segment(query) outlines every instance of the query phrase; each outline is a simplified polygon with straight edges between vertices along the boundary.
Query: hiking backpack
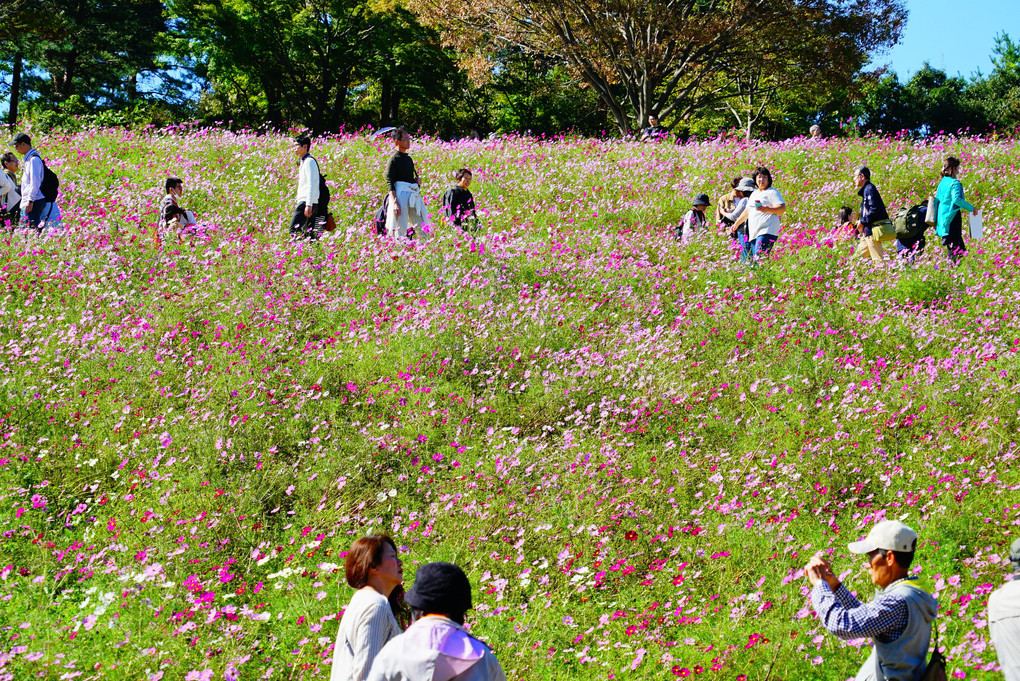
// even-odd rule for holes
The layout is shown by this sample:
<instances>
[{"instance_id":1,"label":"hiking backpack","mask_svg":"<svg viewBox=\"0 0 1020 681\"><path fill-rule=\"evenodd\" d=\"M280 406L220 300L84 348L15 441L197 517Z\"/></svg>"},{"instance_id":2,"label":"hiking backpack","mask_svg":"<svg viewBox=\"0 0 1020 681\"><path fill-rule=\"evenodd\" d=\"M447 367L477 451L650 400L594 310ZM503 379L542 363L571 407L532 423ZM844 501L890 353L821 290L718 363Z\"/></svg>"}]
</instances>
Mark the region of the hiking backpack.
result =
<instances>
[{"instance_id":1,"label":"hiking backpack","mask_svg":"<svg viewBox=\"0 0 1020 681\"><path fill-rule=\"evenodd\" d=\"M40 188L44 198L49 203L53 203L57 200L59 185L59 180L55 173L49 169L43 160L44 172Z\"/></svg>"},{"instance_id":2,"label":"hiking backpack","mask_svg":"<svg viewBox=\"0 0 1020 681\"><path fill-rule=\"evenodd\" d=\"M918 204L908 207L902 208L893 215L891 220L894 226L897 239L913 239L922 235L927 226L925 222L925 215L927 208L924 204Z\"/></svg>"}]
</instances>

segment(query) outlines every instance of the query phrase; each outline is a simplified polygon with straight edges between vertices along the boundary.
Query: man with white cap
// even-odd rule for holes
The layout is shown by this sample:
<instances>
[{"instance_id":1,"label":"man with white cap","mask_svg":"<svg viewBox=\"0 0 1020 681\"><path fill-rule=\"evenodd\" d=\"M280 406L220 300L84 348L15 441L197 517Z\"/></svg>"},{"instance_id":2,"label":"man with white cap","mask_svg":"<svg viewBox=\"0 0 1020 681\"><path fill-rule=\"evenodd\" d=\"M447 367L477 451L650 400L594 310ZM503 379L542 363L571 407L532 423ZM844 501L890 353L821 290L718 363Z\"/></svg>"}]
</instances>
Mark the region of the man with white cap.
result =
<instances>
[{"instance_id":1,"label":"man with white cap","mask_svg":"<svg viewBox=\"0 0 1020 681\"><path fill-rule=\"evenodd\" d=\"M848 545L850 552L867 556L870 580L881 590L871 602L864 604L857 600L836 577L828 561L818 554L804 567L813 589L811 596L813 606L826 629L842 639L869 637L875 641L870 655L856 675L856 681L918 681L925 672L932 625L937 613L937 602L929 593L914 584L908 574L917 544L917 535L911 528L898 521L884 521L875 525L865 539Z\"/></svg>"},{"instance_id":2,"label":"man with white cap","mask_svg":"<svg viewBox=\"0 0 1020 681\"><path fill-rule=\"evenodd\" d=\"M1016 539L1010 547L1010 559L1013 571L1012 580L993 592L988 599L988 616L991 639L997 651L1000 666L1006 681L1020 681L1020 539Z\"/></svg>"}]
</instances>

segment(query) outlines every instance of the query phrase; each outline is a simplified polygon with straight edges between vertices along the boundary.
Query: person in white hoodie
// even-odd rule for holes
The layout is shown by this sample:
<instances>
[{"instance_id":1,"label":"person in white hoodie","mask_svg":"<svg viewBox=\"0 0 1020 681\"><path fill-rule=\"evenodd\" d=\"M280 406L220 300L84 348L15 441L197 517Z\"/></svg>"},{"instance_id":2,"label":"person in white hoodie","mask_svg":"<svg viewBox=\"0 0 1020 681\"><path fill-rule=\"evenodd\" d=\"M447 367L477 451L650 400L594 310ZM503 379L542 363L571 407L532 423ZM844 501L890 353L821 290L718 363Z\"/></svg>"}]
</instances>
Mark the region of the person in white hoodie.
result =
<instances>
[{"instance_id":1,"label":"person in white hoodie","mask_svg":"<svg viewBox=\"0 0 1020 681\"><path fill-rule=\"evenodd\" d=\"M404 598L412 609L413 624L402 634L389 642L376 657L367 681L506 681L506 676L496 658L485 644L470 635L463 627L465 612L472 608L470 582L461 568L445 561L423 564L417 571L414 585Z\"/></svg>"},{"instance_id":2,"label":"person in white hoodie","mask_svg":"<svg viewBox=\"0 0 1020 681\"><path fill-rule=\"evenodd\" d=\"M824 627L831 633L844 640L866 637L873 638L874 645L869 656L857 673L854 681L918 681L925 673L933 623L937 615L938 603L927 591L916 585L909 575L909 568L914 558L918 537L912 529L899 521L882 521L874 526L865 539L848 545L850 553L867 556L870 580L881 590L869 603L861 603L835 575L829 562L818 552L805 567L805 573L812 587L811 603Z\"/></svg>"}]
</instances>

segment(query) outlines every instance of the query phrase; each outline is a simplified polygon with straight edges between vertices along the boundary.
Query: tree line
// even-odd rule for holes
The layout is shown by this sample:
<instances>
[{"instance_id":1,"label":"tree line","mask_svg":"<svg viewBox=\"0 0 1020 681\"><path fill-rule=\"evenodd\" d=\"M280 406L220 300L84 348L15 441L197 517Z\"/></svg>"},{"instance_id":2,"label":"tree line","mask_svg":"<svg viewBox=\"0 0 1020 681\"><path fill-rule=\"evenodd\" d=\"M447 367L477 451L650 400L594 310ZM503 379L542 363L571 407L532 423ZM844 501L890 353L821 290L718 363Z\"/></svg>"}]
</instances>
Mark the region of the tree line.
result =
<instances>
[{"instance_id":1,"label":"tree line","mask_svg":"<svg viewBox=\"0 0 1020 681\"><path fill-rule=\"evenodd\" d=\"M406 0L10 0L0 11L0 91L8 100L8 124L24 118L67 127L87 121L109 124L165 124L194 119L245 126L300 127L316 132L397 124L444 136L513 131L627 134L644 126L651 113L681 136L735 128L748 137L779 138L803 133L811 123L820 123L828 134L908 131L916 136L938 131L1010 129L1020 125L1020 48L1004 33L996 43L992 72L966 80L927 66L902 83L895 74L867 69L873 58L899 41L907 16L899 0Z\"/></svg>"}]
</instances>

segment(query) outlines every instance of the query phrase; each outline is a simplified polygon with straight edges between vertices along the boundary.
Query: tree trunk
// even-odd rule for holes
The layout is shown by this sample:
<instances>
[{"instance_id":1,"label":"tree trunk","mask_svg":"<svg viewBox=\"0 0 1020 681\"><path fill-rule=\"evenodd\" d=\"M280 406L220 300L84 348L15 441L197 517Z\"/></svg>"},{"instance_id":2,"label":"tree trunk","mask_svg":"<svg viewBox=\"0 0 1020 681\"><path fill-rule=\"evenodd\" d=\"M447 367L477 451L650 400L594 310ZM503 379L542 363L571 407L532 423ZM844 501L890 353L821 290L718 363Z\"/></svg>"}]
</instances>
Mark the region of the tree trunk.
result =
<instances>
[{"instance_id":1,"label":"tree trunk","mask_svg":"<svg viewBox=\"0 0 1020 681\"><path fill-rule=\"evenodd\" d=\"M8 119L8 125L13 130L17 124L20 89L20 84L22 72L23 53L19 48L15 53L13 60L12 77L10 96Z\"/></svg>"},{"instance_id":2,"label":"tree trunk","mask_svg":"<svg viewBox=\"0 0 1020 681\"><path fill-rule=\"evenodd\" d=\"M384 127L392 124L392 118L389 116L391 104L390 104L393 94L393 86L392 79L388 76L383 76L381 83L380 108L380 127Z\"/></svg>"}]
</instances>

